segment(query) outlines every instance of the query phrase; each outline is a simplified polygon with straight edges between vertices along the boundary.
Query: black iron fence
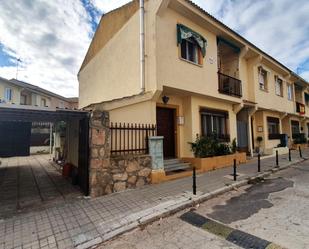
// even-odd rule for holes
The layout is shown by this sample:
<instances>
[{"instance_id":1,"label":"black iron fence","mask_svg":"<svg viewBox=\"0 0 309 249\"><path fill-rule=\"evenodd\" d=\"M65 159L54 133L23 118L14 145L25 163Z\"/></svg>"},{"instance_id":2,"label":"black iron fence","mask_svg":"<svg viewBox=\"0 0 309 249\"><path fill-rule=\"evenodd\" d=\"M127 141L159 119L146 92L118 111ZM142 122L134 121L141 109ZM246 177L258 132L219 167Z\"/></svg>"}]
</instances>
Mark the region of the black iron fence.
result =
<instances>
[{"instance_id":1,"label":"black iron fence","mask_svg":"<svg viewBox=\"0 0 309 249\"><path fill-rule=\"evenodd\" d=\"M111 137L111 155L124 154L146 154L149 152L148 141L148 137L156 135L156 126L152 124L139 124L117 123L110 123Z\"/></svg>"},{"instance_id":2,"label":"black iron fence","mask_svg":"<svg viewBox=\"0 0 309 249\"><path fill-rule=\"evenodd\" d=\"M237 79L219 72L218 71L219 87L219 92L225 94L238 97L242 97L242 87L241 80Z\"/></svg>"}]
</instances>

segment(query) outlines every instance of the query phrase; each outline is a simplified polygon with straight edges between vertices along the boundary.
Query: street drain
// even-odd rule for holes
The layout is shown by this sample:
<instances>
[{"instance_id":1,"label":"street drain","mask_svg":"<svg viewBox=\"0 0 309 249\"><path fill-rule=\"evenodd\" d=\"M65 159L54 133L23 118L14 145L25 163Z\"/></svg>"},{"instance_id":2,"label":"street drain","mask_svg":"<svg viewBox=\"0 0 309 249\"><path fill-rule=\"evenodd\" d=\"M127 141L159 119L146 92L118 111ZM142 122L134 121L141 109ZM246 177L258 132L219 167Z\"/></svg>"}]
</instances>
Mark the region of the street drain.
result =
<instances>
[{"instance_id":1,"label":"street drain","mask_svg":"<svg viewBox=\"0 0 309 249\"><path fill-rule=\"evenodd\" d=\"M255 236L222 224L210 219L191 211L189 211L180 216L180 219L192 225L200 228L225 239L230 242L236 245L246 249L282 249L282 247L273 243Z\"/></svg>"}]
</instances>

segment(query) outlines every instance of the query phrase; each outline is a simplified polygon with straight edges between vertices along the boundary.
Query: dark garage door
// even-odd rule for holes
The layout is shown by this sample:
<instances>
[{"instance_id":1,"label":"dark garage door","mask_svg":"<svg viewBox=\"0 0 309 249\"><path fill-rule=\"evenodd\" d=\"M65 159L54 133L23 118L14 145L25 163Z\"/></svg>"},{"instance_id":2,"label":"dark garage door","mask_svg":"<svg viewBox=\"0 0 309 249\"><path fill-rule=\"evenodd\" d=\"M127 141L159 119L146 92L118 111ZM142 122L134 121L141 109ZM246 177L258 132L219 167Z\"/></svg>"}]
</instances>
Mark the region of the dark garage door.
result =
<instances>
[{"instance_id":1,"label":"dark garage door","mask_svg":"<svg viewBox=\"0 0 309 249\"><path fill-rule=\"evenodd\" d=\"M0 157L24 156L30 156L30 150L31 128L31 122L7 122L3 121L5 122L0 122Z\"/></svg>"}]
</instances>

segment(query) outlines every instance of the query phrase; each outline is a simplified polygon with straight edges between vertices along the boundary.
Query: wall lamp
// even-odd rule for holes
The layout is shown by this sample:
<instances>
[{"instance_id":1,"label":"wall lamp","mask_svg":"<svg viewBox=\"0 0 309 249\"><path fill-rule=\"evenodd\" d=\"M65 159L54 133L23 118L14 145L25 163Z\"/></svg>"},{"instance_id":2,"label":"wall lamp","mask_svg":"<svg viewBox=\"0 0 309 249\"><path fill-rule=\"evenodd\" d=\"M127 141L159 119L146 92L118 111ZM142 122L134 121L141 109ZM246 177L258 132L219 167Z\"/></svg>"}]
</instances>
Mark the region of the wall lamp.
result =
<instances>
[{"instance_id":1,"label":"wall lamp","mask_svg":"<svg viewBox=\"0 0 309 249\"><path fill-rule=\"evenodd\" d=\"M168 103L169 99L169 97L164 95L162 98L163 103L166 104Z\"/></svg>"}]
</instances>

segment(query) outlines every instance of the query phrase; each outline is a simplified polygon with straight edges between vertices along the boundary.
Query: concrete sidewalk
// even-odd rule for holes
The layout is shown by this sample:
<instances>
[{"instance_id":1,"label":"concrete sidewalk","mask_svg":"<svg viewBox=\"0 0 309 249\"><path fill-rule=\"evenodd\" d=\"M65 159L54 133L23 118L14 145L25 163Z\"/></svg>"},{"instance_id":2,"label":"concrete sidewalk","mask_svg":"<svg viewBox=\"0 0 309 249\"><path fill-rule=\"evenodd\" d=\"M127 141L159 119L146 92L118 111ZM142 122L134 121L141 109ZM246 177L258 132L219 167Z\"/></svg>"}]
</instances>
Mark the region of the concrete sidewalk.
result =
<instances>
[{"instance_id":1,"label":"concrete sidewalk","mask_svg":"<svg viewBox=\"0 0 309 249\"><path fill-rule=\"evenodd\" d=\"M19 157L5 158L1 159L0 174L0 218L13 216L17 213L24 213L28 210L32 211L37 210L44 209L49 206L59 205L62 202L72 202L79 199L83 194L77 187L72 185L69 181L63 178L59 169L50 159L50 155L33 155L25 157Z\"/></svg>"},{"instance_id":2,"label":"concrete sidewalk","mask_svg":"<svg viewBox=\"0 0 309 249\"><path fill-rule=\"evenodd\" d=\"M275 157L262 159L262 173L257 174L257 161L253 160L238 167L239 177L235 183L230 175L233 172L231 167L197 175L197 185L198 195L192 196L192 181L191 177L181 179L160 184L147 186L138 189L125 191L94 199L85 199L48 208L42 211L25 213L6 219L0 221L0 249L17 248L88 248L104 241L124 232L163 216L165 216L184 208L212 197L220 193L226 192L232 188L246 184L249 178L265 174L269 174L275 171ZM283 168L301 161L297 151L293 151L292 156L292 162L288 162L288 155L279 156L280 167ZM303 151L303 157L309 157L309 149Z\"/></svg>"}]
</instances>

